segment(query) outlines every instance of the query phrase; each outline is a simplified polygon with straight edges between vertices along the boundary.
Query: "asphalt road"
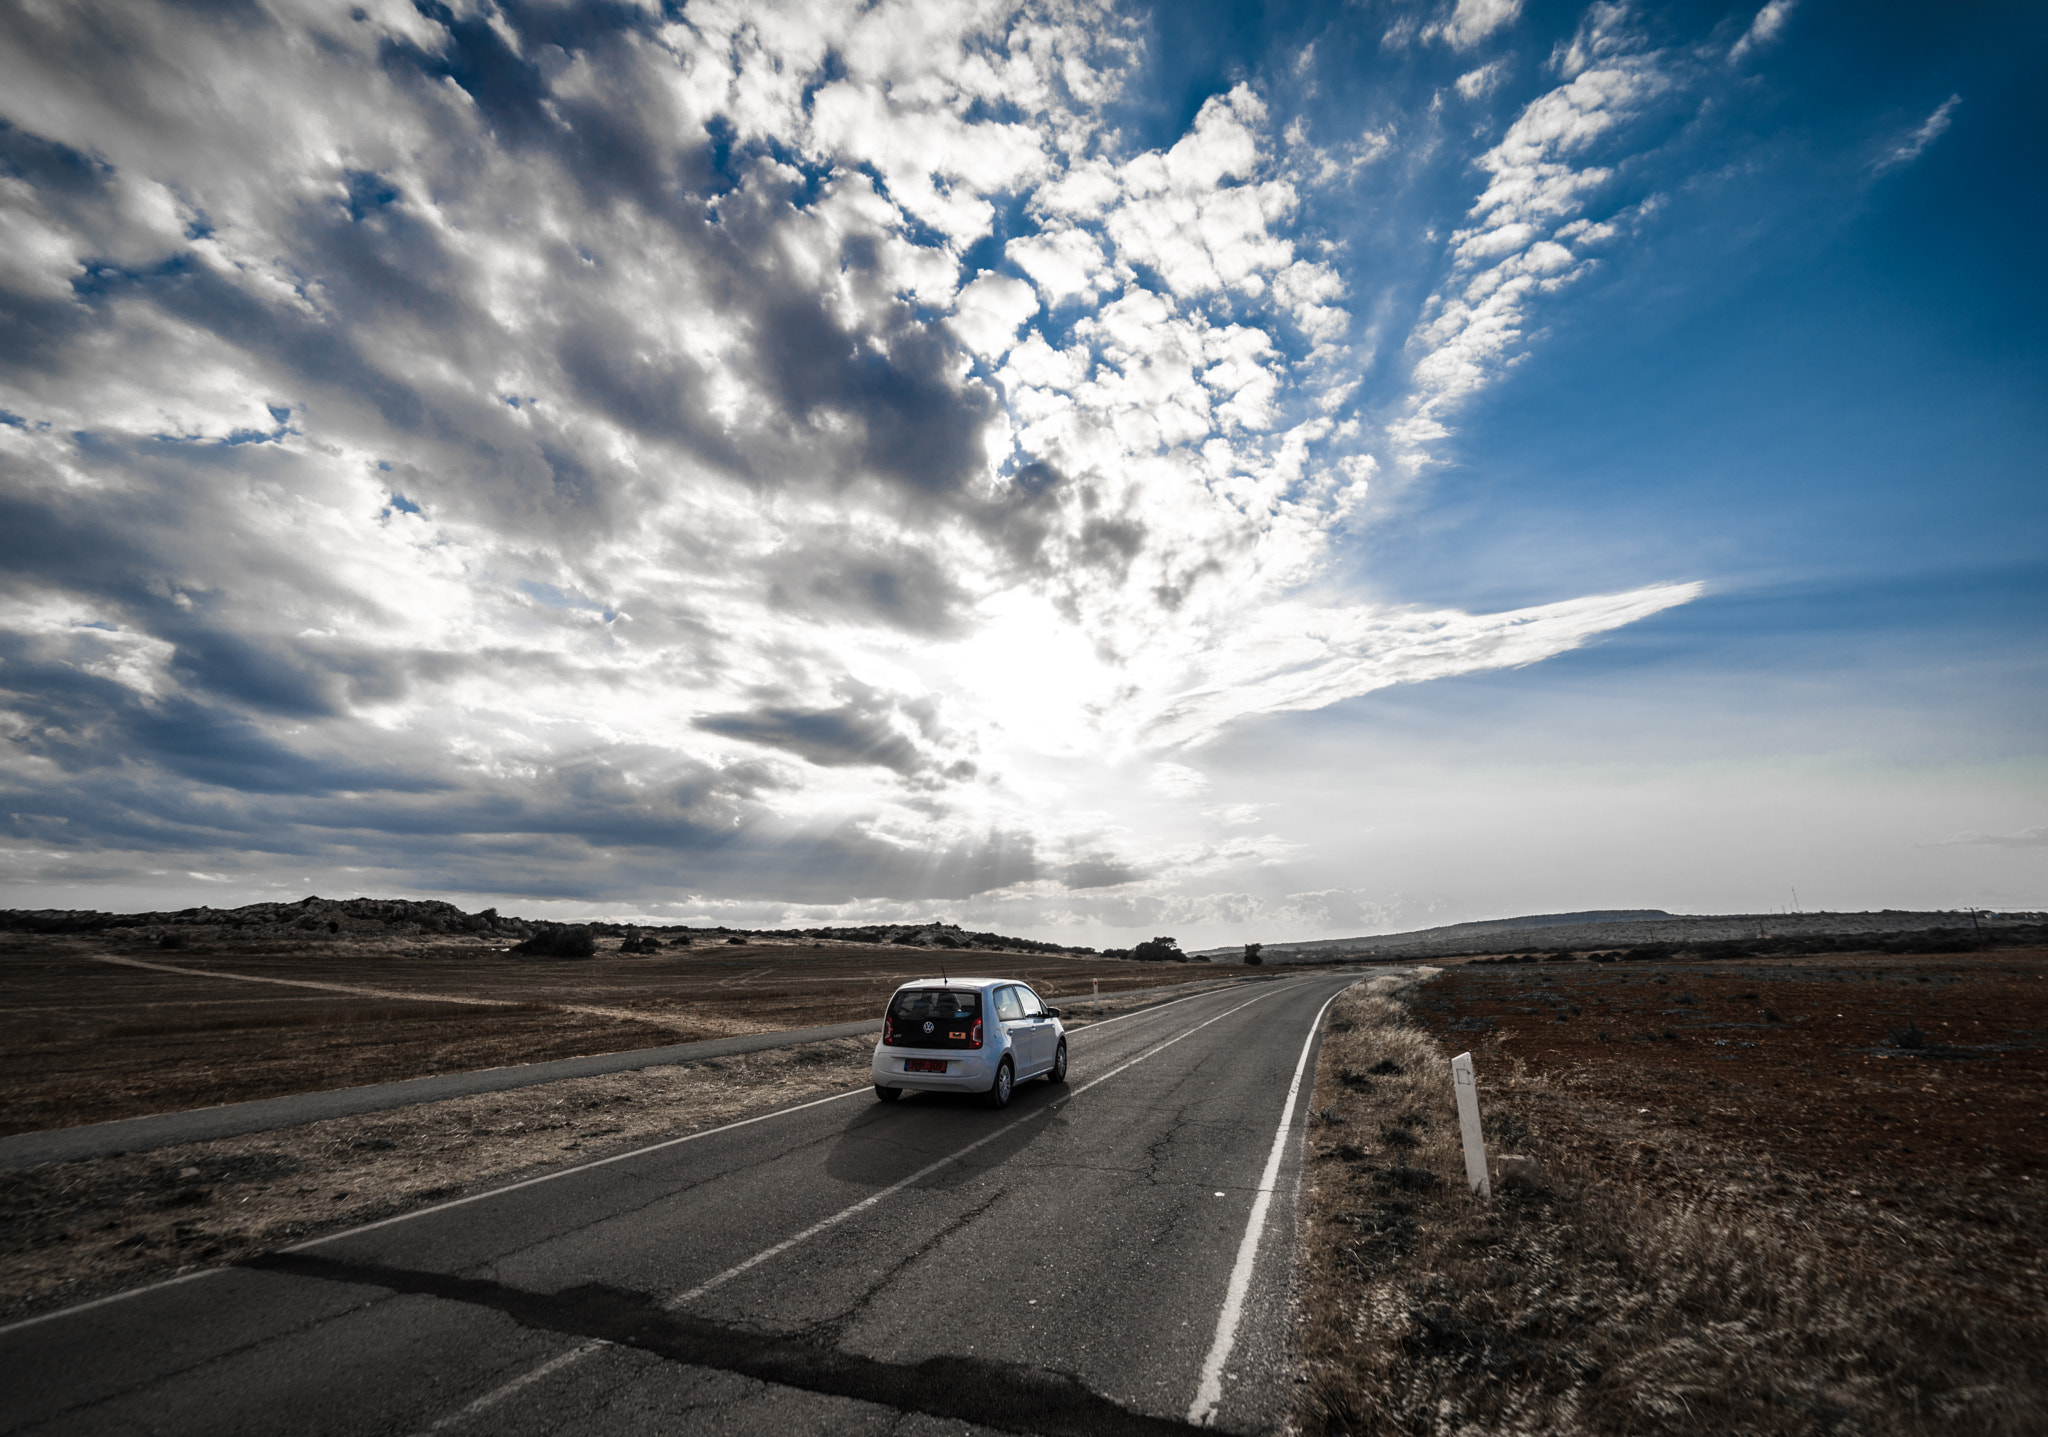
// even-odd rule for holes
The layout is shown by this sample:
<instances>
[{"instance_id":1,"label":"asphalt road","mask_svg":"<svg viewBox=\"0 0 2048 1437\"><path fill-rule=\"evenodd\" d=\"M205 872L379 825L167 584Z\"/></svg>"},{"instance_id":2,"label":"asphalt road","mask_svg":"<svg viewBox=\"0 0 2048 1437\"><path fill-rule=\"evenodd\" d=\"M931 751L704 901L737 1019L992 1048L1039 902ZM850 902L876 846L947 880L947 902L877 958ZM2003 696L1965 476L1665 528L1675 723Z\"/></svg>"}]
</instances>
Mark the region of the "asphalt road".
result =
<instances>
[{"instance_id":1,"label":"asphalt road","mask_svg":"<svg viewBox=\"0 0 2048 1437\"><path fill-rule=\"evenodd\" d=\"M1160 1432L1185 1429L1191 1415L1240 1433L1275 1427L1289 1406L1287 1295L1307 1074L1283 1124L1320 1010L1356 976L1315 975L1199 995L1071 1034L1072 1076L1064 1088L1031 1081L1001 1114L952 1097L918 1096L885 1107L863 1090L321 1239L240 1265L0 1330L0 1431L11 1433L765 1433Z\"/></svg>"}]
</instances>

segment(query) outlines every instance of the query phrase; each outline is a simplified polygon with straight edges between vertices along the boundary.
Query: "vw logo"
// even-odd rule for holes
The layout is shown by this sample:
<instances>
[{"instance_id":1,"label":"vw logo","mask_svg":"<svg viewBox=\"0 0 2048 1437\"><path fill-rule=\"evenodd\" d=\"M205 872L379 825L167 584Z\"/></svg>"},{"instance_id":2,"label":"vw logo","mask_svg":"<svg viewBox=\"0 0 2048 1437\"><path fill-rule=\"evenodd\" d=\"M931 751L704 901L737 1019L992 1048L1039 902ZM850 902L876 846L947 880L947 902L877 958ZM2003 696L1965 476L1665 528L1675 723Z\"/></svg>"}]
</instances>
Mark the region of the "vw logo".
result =
<instances>
[{"instance_id":1,"label":"vw logo","mask_svg":"<svg viewBox=\"0 0 2048 1437\"><path fill-rule=\"evenodd\" d=\"M931 1021L926 1021L923 1026L923 1031L928 1034L934 1031L935 1024Z\"/></svg>"}]
</instances>

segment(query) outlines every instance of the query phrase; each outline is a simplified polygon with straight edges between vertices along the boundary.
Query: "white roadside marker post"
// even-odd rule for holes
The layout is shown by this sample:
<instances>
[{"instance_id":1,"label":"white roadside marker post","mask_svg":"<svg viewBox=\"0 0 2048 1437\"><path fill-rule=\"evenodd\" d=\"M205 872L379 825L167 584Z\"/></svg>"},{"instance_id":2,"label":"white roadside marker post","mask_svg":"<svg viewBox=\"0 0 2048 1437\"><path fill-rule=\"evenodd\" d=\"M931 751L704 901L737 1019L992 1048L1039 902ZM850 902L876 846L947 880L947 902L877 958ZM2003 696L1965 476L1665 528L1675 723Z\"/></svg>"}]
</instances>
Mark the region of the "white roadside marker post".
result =
<instances>
[{"instance_id":1,"label":"white roadside marker post","mask_svg":"<svg viewBox=\"0 0 2048 1437\"><path fill-rule=\"evenodd\" d=\"M1460 1121L1467 1178L1472 1191L1482 1196L1490 1196L1490 1183L1475 1086L1471 1054L1467 1052L1453 1058L1452 1065L1456 1098Z\"/></svg>"}]
</instances>

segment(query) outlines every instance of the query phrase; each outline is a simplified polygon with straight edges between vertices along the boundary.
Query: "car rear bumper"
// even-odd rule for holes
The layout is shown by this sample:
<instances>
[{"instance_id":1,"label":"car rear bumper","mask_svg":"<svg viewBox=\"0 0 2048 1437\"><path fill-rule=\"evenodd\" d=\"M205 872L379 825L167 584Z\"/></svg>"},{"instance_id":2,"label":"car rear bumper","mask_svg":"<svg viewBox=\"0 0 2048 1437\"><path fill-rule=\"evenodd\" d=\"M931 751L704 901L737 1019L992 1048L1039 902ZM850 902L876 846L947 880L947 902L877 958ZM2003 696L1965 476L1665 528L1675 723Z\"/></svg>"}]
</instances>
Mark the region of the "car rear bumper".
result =
<instances>
[{"instance_id":1,"label":"car rear bumper","mask_svg":"<svg viewBox=\"0 0 2048 1437\"><path fill-rule=\"evenodd\" d=\"M878 1085L922 1091L982 1092L990 1086L996 1057L985 1051L964 1051L951 1049L901 1049L882 1047L877 1049L872 1062L873 1081ZM944 1060L948 1067L944 1073L906 1072L903 1067L908 1059Z\"/></svg>"}]
</instances>

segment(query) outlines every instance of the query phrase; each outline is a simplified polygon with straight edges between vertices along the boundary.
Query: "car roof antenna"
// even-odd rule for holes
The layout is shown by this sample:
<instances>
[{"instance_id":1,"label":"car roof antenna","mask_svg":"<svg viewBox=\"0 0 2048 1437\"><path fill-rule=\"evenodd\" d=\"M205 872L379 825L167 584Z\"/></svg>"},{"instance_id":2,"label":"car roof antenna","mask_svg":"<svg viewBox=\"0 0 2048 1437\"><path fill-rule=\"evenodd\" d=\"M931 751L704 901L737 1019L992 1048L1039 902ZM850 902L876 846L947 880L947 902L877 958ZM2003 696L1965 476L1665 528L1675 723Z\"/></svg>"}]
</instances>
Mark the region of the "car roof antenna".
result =
<instances>
[{"instance_id":1,"label":"car roof antenna","mask_svg":"<svg viewBox=\"0 0 2048 1437\"><path fill-rule=\"evenodd\" d=\"M949 983L950 979L943 961L941 961L942 980Z\"/></svg>"}]
</instances>

